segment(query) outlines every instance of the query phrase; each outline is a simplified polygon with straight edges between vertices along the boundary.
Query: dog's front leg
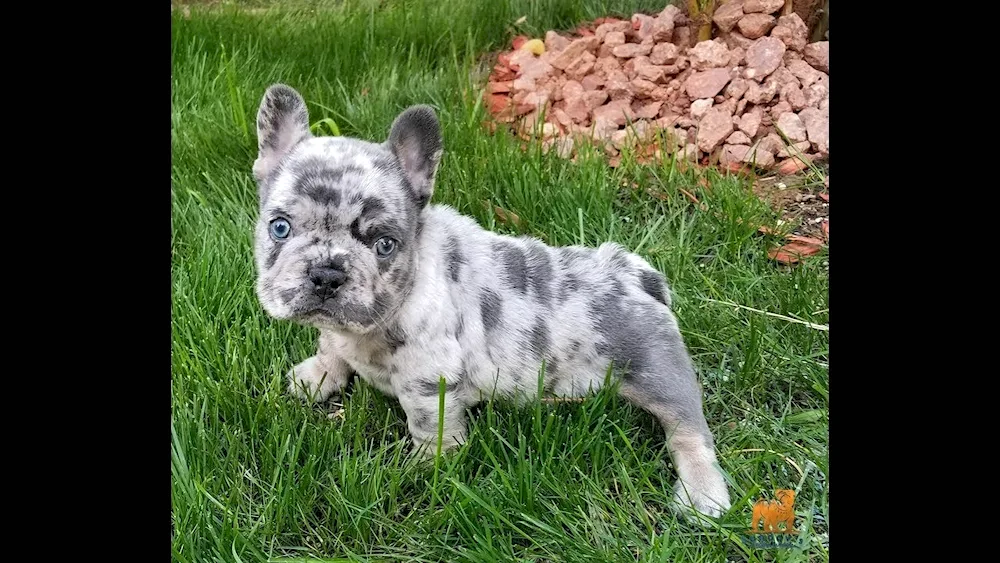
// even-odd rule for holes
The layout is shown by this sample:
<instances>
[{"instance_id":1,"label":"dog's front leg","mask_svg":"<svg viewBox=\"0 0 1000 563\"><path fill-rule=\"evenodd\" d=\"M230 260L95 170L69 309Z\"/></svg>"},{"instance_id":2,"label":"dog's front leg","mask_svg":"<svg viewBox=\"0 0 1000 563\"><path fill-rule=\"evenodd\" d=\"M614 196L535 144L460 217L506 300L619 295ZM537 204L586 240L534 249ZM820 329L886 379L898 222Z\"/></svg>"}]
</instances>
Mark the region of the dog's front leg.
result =
<instances>
[{"instance_id":1,"label":"dog's front leg","mask_svg":"<svg viewBox=\"0 0 1000 563\"><path fill-rule=\"evenodd\" d=\"M289 386L289 393L304 400L312 402L320 402L324 401L334 394L339 392L347 385L351 372L350 366L334 352L331 337L321 333L316 355L310 357L295 366L288 372Z\"/></svg>"},{"instance_id":2,"label":"dog's front leg","mask_svg":"<svg viewBox=\"0 0 1000 563\"><path fill-rule=\"evenodd\" d=\"M441 421L439 375L435 373L417 377L408 378L397 389L399 401L406 414L409 431L414 441L414 449L425 456L432 456L436 454L439 435L439 421ZM443 426L440 436L442 443L442 451L447 450L465 441L467 429L466 410L467 406L463 391L465 383L459 376L460 372L441 372L446 380L444 399Z\"/></svg>"}]
</instances>

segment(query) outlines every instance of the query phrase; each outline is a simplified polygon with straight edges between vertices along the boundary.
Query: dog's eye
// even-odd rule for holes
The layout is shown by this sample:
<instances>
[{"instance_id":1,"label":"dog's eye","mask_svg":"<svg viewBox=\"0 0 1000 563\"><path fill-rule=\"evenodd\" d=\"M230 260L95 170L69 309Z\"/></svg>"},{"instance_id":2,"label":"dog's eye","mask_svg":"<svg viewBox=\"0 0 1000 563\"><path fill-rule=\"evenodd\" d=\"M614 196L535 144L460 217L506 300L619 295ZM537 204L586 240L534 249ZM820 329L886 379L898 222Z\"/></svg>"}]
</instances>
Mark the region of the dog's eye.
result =
<instances>
[{"instance_id":1,"label":"dog's eye","mask_svg":"<svg viewBox=\"0 0 1000 563\"><path fill-rule=\"evenodd\" d=\"M290 224L287 220L279 218L274 220L270 223L270 233L272 237L279 240L287 238L290 232L291 228Z\"/></svg>"},{"instance_id":2,"label":"dog's eye","mask_svg":"<svg viewBox=\"0 0 1000 563\"><path fill-rule=\"evenodd\" d=\"M386 257L394 252L396 245L396 241L389 237L381 237L376 243L375 247L377 255L381 257Z\"/></svg>"}]
</instances>

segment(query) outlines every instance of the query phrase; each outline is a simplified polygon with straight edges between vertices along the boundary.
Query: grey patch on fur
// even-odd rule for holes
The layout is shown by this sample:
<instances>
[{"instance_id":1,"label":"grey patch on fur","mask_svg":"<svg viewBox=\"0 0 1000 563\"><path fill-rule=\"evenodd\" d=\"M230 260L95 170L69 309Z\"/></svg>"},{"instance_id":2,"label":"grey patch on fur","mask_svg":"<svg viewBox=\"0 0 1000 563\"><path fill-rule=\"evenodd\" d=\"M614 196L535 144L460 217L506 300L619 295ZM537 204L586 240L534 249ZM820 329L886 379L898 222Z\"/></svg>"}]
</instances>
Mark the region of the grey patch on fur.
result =
<instances>
[{"instance_id":1,"label":"grey patch on fur","mask_svg":"<svg viewBox=\"0 0 1000 563\"><path fill-rule=\"evenodd\" d=\"M279 291L279 297L286 303L291 302L298 293L298 289L290 289L286 290Z\"/></svg>"},{"instance_id":2,"label":"grey patch on fur","mask_svg":"<svg viewBox=\"0 0 1000 563\"><path fill-rule=\"evenodd\" d=\"M273 245L266 259L265 264L266 268L270 269L276 262L280 254L283 247L283 243L279 242L272 242Z\"/></svg>"},{"instance_id":3,"label":"grey patch on fur","mask_svg":"<svg viewBox=\"0 0 1000 563\"><path fill-rule=\"evenodd\" d=\"M557 376L559 361L555 358L551 358L545 362L543 377L543 394L551 394L559 380Z\"/></svg>"},{"instance_id":4,"label":"grey patch on fur","mask_svg":"<svg viewBox=\"0 0 1000 563\"><path fill-rule=\"evenodd\" d=\"M402 331L397 328L392 328L387 330L386 331L385 336L387 345L391 354L394 354L398 349L406 344L405 337Z\"/></svg>"},{"instance_id":5,"label":"grey patch on fur","mask_svg":"<svg viewBox=\"0 0 1000 563\"><path fill-rule=\"evenodd\" d=\"M461 274L461 267L467 263L460 249L460 244L456 236L450 236L448 239L448 243L447 257L449 274L453 282L458 282Z\"/></svg>"},{"instance_id":6,"label":"grey patch on fur","mask_svg":"<svg viewBox=\"0 0 1000 563\"><path fill-rule=\"evenodd\" d=\"M515 289L524 294L527 288L527 268L525 255L517 245L511 242L504 242L499 241L492 243L491 248L498 255L502 263L504 274L508 283Z\"/></svg>"},{"instance_id":7,"label":"grey patch on fur","mask_svg":"<svg viewBox=\"0 0 1000 563\"><path fill-rule=\"evenodd\" d=\"M440 391L439 382L438 380L422 380L415 383L417 392L423 396L439 396ZM459 387L459 383L446 383L445 388L446 394L454 391Z\"/></svg>"},{"instance_id":8,"label":"grey patch on fur","mask_svg":"<svg viewBox=\"0 0 1000 563\"><path fill-rule=\"evenodd\" d=\"M392 268L394 260L398 254L398 252L386 258L379 258L378 265L378 271L383 274L387 272Z\"/></svg>"},{"instance_id":9,"label":"grey patch on fur","mask_svg":"<svg viewBox=\"0 0 1000 563\"><path fill-rule=\"evenodd\" d=\"M484 328L488 332L496 328L501 321L502 317L502 300L499 294L490 289L483 289L480 298L480 303L481 315Z\"/></svg>"},{"instance_id":10,"label":"grey patch on fur","mask_svg":"<svg viewBox=\"0 0 1000 563\"><path fill-rule=\"evenodd\" d=\"M577 276L572 273L565 273L559 285L558 302L565 302L569 296L577 292L580 288L580 282Z\"/></svg>"},{"instance_id":11,"label":"grey patch on fur","mask_svg":"<svg viewBox=\"0 0 1000 563\"><path fill-rule=\"evenodd\" d=\"M296 179L294 189L296 193L307 197L321 205L339 206L342 198L341 187L345 175L352 175L360 178L366 174L365 170L355 166L346 166L334 167L327 161L318 157L311 157L296 163Z\"/></svg>"},{"instance_id":12,"label":"grey patch on fur","mask_svg":"<svg viewBox=\"0 0 1000 563\"><path fill-rule=\"evenodd\" d=\"M392 265L393 267L387 279L390 284L397 289L401 289L413 279L413 273L412 269L408 268L409 261L405 261L405 264L400 264L394 259L399 257L398 252L393 256L393 260L386 262L387 265ZM380 266L380 271L384 272Z\"/></svg>"},{"instance_id":13,"label":"grey patch on fur","mask_svg":"<svg viewBox=\"0 0 1000 563\"><path fill-rule=\"evenodd\" d=\"M651 336L647 345L656 347L651 350L655 352L654 363L644 370L633 370L624 377L623 388L634 387L636 393L630 393L634 398L637 393L643 398L639 404L645 408L657 407L661 414L668 417L667 425L681 425L687 429L701 434L711 449L712 436L705 420L701 402L700 389L680 333L676 330L662 330ZM649 313L655 313L661 306L649 306Z\"/></svg>"},{"instance_id":14,"label":"grey patch on fur","mask_svg":"<svg viewBox=\"0 0 1000 563\"><path fill-rule=\"evenodd\" d=\"M367 197L362 200L362 208L359 217L361 220L372 221L380 214L384 213L386 209L385 203L379 199L372 197Z\"/></svg>"},{"instance_id":15,"label":"grey patch on fur","mask_svg":"<svg viewBox=\"0 0 1000 563\"><path fill-rule=\"evenodd\" d=\"M665 280L661 273L644 269L640 274L642 286L645 292L661 303L667 305Z\"/></svg>"},{"instance_id":16,"label":"grey patch on fur","mask_svg":"<svg viewBox=\"0 0 1000 563\"><path fill-rule=\"evenodd\" d=\"M604 339L597 347L597 351L600 355L610 358L618 369L629 365L629 373L644 373L649 363L648 357L650 333L655 331L655 327L649 325L652 319L647 319L634 314L634 308L623 307L624 289L621 283L616 281L611 290L600 295L591 304L590 313L595 322L595 328Z\"/></svg>"},{"instance_id":17,"label":"grey patch on fur","mask_svg":"<svg viewBox=\"0 0 1000 563\"><path fill-rule=\"evenodd\" d=\"M464 317L459 316L455 329L455 337L460 337L464 334L465 326Z\"/></svg>"},{"instance_id":18,"label":"grey patch on fur","mask_svg":"<svg viewBox=\"0 0 1000 563\"><path fill-rule=\"evenodd\" d=\"M426 409L416 408L414 412L414 417L413 421L415 426L422 429L427 429L431 427L432 421L436 421L436 418L432 412Z\"/></svg>"},{"instance_id":19,"label":"grey patch on fur","mask_svg":"<svg viewBox=\"0 0 1000 563\"><path fill-rule=\"evenodd\" d=\"M320 205L329 205L335 207L340 206L341 197L341 193L339 189L335 187L329 187L319 184L314 184L307 187L301 188L300 192Z\"/></svg>"},{"instance_id":20,"label":"grey patch on fur","mask_svg":"<svg viewBox=\"0 0 1000 563\"><path fill-rule=\"evenodd\" d=\"M537 358L543 358L548 352L550 345L550 338L549 329L544 319L539 318L531 331L530 346L532 351Z\"/></svg>"},{"instance_id":21,"label":"grey patch on fur","mask_svg":"<svg viewBox=\"0 0 1000 563\"><path fill-rule=\"evenodd\" d=\"M528 270L527 275L532 290L542 303L548 303L552 298L551 286L553 275L553 270L548 253L542 245L533 243L528 246L527 266Z\"/></svg>"},{"instance_id":22,"label":"grey patch on fur","mask_svg":"<svg viewBox=\"0 0 1000 563\"><path fill-rule=\"evenodd\" d=\"M592 260L594 253L592 249L577 247L559 247L554 250L558 263L558 271L562 273L557 297L559 302L564 302L584 287L584 285L574 270L594 267L588 263Z\"/></svg>"},{"instance_id":23,"label":"grey patch on fur","mask_svg":"<svg viewBox=\"0 0 1000 563\"><path fill-rule=\"evenodd\" d=\"M611 291L605 293L592 303L590 312L595 321L595 327L604 339L597 346L598 354L611 360L615 369L624 369L623 386L635 388L639 394L629 393L633 398L642 396L644 408L656 407L675 418L677 423L694 424L701 433L707 432L694 373L679 330L667 326L668 310L664 305L627 301L621 283L616 281Z\"/></svg>"}]
</instances>

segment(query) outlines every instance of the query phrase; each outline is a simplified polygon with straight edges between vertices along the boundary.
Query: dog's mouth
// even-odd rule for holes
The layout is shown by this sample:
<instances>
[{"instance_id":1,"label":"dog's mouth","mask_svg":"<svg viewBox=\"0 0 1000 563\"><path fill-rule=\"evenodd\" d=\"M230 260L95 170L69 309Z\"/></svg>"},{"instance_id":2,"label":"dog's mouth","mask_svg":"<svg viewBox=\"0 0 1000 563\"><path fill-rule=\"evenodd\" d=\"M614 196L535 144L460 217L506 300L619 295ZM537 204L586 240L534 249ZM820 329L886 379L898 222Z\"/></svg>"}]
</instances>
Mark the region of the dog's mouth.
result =
<instances>
[{"instance_id":1,"label":"dog's mouth","mask_svg":"<svg viewBox=\"0 0 1000 563\"><path fill-rule=\"evenodd\" d=\"M370 307L346 302L339 296L322 299L310 296L295 305L291 317L300 323L317 327L357 333L362 333L371 329L376 322L373 318Z\"/></svg>"},{"instance_id":2,"label":"dog's mouth","mask_svg":"<svg viewBox=\"0 0 1000 563\"><path fill-rule=\"evenodd\" d=\"M295 307L294 316L301 318L320 318L326 320L335 320L340 321L344 320L343 308L337 301L336 297L329 298L322 300L317 298L309 297Z\"/></svg>"},{"instance_id":3,"label":"dog's mouth","mask_svg":"<svg viewBox=\"0 0 1000 563\"><path fill-rule=\"evenodd\" d=\"M299 315L302 318L310 320L317 320L321 321L326 325L333 324L339 327L344 327L347 323L342 314L339 314L325 307L317 307L308 310Z\"/></svg>"},{"instance_id":4,"label":"dog's mouth","mask_svg":"<svg viewBox=\"0 0 1000 563\"><path fill-rule=\"evenodd\" d=\"M336 318L338 310L342 312L343 308L339 303L342 295L338 294L324 298L319 297L312 292L300 289L282 291L280 296L290 310L290 316L294 318L305 318L315 316L320 316L326 318Z\"/></svg>"},{"instance_id":5,"label":"dog's mouth","mask_svg":"<svg viewBox=\"0 0 1000 563\"><path fill-rule=\"evenodd\" d=\"M299 309L293 314L292 318L299 323L317 328L330 329L341 331L353 332L357 328L354 323L348 321L343 314L343 312L334 310L327 306L319 305L321 306L310 307Z\"/></svg>"},{"instance_id":6,"label":"dog's mouth","mask_svg":"<svg viewBox=\"0 0 1000 563\"><path fill-rule=\"evenodd\" d=\"M288 290L280 297L285 301L288 312L286 318L302 324L361 334L368 332L378 326L387 325L402 305L408 290L403 294L404 299L397 299L387 294L376 295L369 301L355 296L353 292L348 293L342 288L336 293L326 297L317 295L313 292L300 289Z\"/></svg>"}]
</instances>

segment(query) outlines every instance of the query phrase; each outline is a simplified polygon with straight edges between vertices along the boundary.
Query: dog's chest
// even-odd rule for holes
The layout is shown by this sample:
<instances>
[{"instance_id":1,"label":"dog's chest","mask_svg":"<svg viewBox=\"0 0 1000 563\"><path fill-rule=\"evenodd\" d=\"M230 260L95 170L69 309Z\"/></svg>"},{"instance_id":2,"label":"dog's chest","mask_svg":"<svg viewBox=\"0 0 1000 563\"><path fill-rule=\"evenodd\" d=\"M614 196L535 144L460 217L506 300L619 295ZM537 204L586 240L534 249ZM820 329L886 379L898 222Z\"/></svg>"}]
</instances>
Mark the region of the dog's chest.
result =
<instances>
[{"instance_id":1,"label":"dog's chest","mask_svg":"<svg viewBox=\"0 0 1000 563\"><path fill-rule=\"evenodd\" d=\"M368 341L364 339L357 340L338 340L335 346L340 357L363 379L372 386L389 395L395 395L391 382L390 362L392 355L390 347L386 343Z\"/></svg>"}]
</instances>

